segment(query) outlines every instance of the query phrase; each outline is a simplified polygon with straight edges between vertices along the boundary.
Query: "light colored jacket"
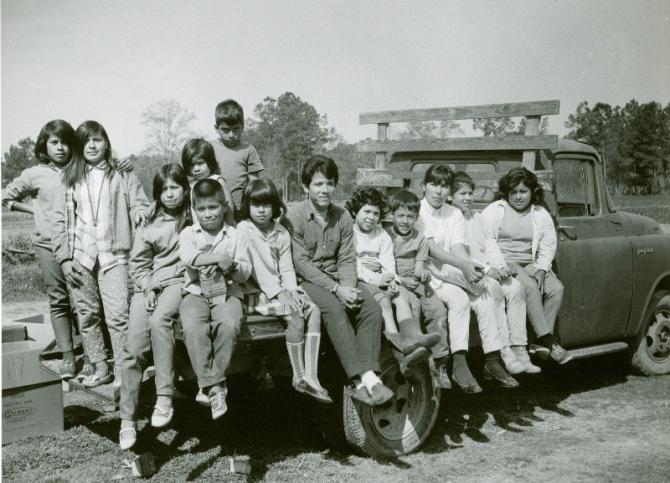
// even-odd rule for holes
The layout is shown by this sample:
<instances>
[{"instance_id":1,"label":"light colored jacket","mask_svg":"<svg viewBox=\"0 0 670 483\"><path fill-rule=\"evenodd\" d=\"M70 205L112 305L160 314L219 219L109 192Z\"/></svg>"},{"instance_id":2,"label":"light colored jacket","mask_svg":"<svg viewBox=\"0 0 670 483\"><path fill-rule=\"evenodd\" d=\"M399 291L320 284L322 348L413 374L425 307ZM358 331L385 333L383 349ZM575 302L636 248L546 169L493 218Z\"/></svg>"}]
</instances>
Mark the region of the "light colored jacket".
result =
<instances>
[{"instance_id":1,"label":"light colored jacket","mask_svg":"<svg viewBox=\"0 0 670 483\"><path fill-rule=\"evenodd\" d=\"M111 229L110 233L112 253L121 252L129 252L132 248L134 233L133 220L138 212L144 212L149 207L149 203L138 179L134 172L122 173L112 170L110 181L110 204L109 208ZM66 187L63 181L59 186L54 211L53 230L51 243L59 264L74 258L74 241L76 229L76 208L75 189Z\"/></svg>"},{"instance_id":2,"label":"light colored jacket","mask_svg":"<svg viewBox=\"0 0 670 483\"><path fill-rule=\"evenodd\" d=\"M176 230L176 221L174 217L164 213L160 213L151 224L145 226L139 230L135 239L129 262L129 274L137 288L146 293L152 290L158 290L172 284L183 283L185 267L181 262L179 254L178 234Z\"/></svg>"},{"instance_id":3,"label":"light colored jacket","mask_svg":"<svg viewBox=\"0 0 670 483\"><path fill-rule=\"evenodd\" d=\"M533 228L531 251L535 269L549 272L556 252L557 244L557 237L553 221L549 213L543 207L533 204L531 208L531 217ZM506 262L498 245L497 241L505 210L512 209L506 200L496 200L480 213L484 224L484 242L487 260L493 267L498 268L506 267Z\"/></svg>"}]
</instances>

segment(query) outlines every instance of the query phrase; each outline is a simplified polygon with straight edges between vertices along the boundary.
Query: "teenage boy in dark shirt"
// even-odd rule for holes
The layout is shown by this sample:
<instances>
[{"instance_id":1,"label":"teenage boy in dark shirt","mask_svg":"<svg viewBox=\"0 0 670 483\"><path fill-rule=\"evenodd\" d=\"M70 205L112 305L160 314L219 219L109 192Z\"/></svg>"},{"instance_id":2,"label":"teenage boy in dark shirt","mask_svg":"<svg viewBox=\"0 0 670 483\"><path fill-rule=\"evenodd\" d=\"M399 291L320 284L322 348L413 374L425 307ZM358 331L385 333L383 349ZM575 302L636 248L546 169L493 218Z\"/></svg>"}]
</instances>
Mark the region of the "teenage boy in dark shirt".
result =
<instances>
[{"instance_id":1,"label":"teenage boy in dark shirt","mask_svg":"<svg viewBox=\"0 0 670 483\"><path fill-rule=\"evenodd\" d=\"M361 287L357 287L356 260L353 238L353 221L347 211L331 203L338 180L338 167L332 159L324 156L317 155L307 159L301 174L303 189L308 196L305 201L288 210L286 217L292 234L293 257L296 271L302 282L302 287L322 312L322 320L346 374L352 381L351 396L368 405L382 405L393 397L393 392L383 384L375 372L380 370L379 360L382 319L380 307L368 291Z\"/></svg>"}]
</instances>

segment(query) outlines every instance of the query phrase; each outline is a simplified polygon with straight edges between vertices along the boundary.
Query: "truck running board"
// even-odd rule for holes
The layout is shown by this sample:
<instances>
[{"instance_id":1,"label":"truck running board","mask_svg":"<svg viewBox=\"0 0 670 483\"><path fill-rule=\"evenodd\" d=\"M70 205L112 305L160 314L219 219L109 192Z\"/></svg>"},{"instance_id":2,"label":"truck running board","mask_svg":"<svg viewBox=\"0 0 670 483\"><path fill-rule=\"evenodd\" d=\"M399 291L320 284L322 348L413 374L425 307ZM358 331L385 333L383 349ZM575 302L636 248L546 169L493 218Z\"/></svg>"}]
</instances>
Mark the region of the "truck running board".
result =
<instances>
[{"instance_id":1,"label":"truck running board","mask_svg":"<svg viewBox=\"0 0 670 483\"><path fill-rule=\"evenodd\" d=\"M623 351L628 350L629 346L624 342L616 342L612 343L603 344L568 350L569 354L575 359L587 358Z\"/></svg>"}]
</instances>

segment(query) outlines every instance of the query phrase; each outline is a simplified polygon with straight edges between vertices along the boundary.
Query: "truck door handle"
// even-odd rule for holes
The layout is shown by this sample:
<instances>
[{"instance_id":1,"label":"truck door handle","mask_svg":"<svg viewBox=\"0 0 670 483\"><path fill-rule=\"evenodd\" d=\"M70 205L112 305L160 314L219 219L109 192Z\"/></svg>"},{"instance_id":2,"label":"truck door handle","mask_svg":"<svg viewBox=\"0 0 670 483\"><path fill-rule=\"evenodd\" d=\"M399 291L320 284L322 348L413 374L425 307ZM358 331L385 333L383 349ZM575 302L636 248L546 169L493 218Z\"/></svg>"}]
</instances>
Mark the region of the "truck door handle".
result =
<instances>
[{"instance_id":1,"label":"truck door handle","mask_svg":"<svg viewBox=\"0 0 670 483\"><path fill-rule=\"evenodd\" d=\"M575 240L577 239L577 235L571 233L567 230L574 230L575 228L574 226L560 225L558 225L558 230L563 234L569 239L571 240Z\"/></svg>"},{"instance_id":2,"label":"truck door handle","mask_svg":"<svg viewBox=\"0 0 670 483\"><path fill-rule=\"evenodd\" d=\"M622 222L618 220L613 218L609 218L610 223L620 226L622 226Z\"/></svg>"}]
</instances>

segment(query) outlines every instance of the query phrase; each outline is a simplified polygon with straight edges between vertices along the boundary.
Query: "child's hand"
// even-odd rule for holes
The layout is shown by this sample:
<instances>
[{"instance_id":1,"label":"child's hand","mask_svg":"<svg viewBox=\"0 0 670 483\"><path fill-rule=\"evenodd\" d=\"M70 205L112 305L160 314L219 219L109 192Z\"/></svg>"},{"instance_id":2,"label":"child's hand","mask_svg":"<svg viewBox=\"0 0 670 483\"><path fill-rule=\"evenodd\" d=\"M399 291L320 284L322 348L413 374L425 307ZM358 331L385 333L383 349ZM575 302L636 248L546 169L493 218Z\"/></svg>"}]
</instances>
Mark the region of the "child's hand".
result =
<instances>
[{"instance_id":1,"label":"child's hand","mask_svg":"<svg viewBox=\"0 0 670 483\"><path fill-rule=\"evenodd\" d=\"M367 268L373 272L377 273L381 273L382 272L382 268L380 263L376 261L362 261L362 265Z\"/></svg>"},{"instance_id":2,"label":"child's hand","mask_svg":"<svg viewBox=\"0 0 670 483\"><path fill-rule=\"evenodd\" d=\"M393 274L391 273L385 273L381 275L380 280L380 287L384 287L388 286L393 282L395 278Z\"/></svg>"},{"instance_id":3,"label":"child's hand","mask_svg":"<svg viewBox=\"0 0 670 483\"><path fill-rule=\"evenodd\" d=\"M290 312L297 312L301 306L296 299L286 290L282 290L277 297L280 303L288 308Z\"/></svg>"},{"instance_id":4,"label":"child's hand","mask_svg":"<svg viewBox=\"0 0 670 483\"><path fill-rule=\"evenodd\" d=\"M424 269L420 270L416 270L415 275L415 276L419 283L425 283L429 281L430 279L430 272L427 270Z\"/></svg>"},{"instance_id":5,"label":"child's hand","mask_svg":"<svg viewBox=\"0 0 670 483\"><path fill-rule=\"evenodd\" d=\"M393 295L397 293L398 291L398 286L395 280L395 279L388 284L387 291L390 295Z\"/></svg>"},{"instance_id":6,"label":"child's hand","mask_svg":"<svg viewBox=\"0 0 670 483\"><path fill-rule=\"evenodd\" d=\"M412 277L400 277L401 284L407 288L408 290L413 291L419 286L419 282L416 278Z\"/></svg>"},{"instance_id":7,"label":"child's hand","mask_svg":"<svg viewBox=\"0 0 670 483\"><path fill-rule=\"evenodd\" d=\"M515 267L513 266L506 266L505 268L501 269L502 271L506 276L507 277L513 276L517 274L517 271Z\"/></svg>"},{"instance_id":8,"label":"child's hand","mask_svg":"<svg viewBox=\"0 0 670 483\"><path fill-rule=\"evenodd\" d=\"M535 278L541 293L543 291L544 283L546 275L546 271L544 270L538 269L540 270L536 270L534 275L532 276Z\"/></svg>"},{"instance_id":9,"label":"child's hand","mask_svg":"<svg viewBox=\"0 0 670 483\"><path fill-rule=\"evenodd\" d=\"M361 305L362 301L360 297L360 290L354 287L348 287L340 285L337 289L335 293L336 295L345 306L350 309L357 308Z\"/></svg>"},{"instance_id":10,"label":"child's hand","mask_svg":"<svg viewBox=\"0 0 670 483\"><path fill-rule=\"evenodd\" d=\"M477 283L482 279L483 275L482 271L477 269L473 263L469 262L465 262L464 267L463 265L462 271L467 282L472 283Z\"/></svg>"},{"instance_id":11,"label":"child's hand","mask_svg":"<svg viewBox=\"0 0 670 483\"><path fill-rule=\"evenodd\" d=\"M140 211L135 214L135 220L134 218L135 225L137 228L141 227L146 223L147 217L146 213L144 211Z\"/></svg>"},{"instance_id":12,"label":"child's hand","mask_svg":"<svg viewBox=\"0 0 670 483\"><path fill-rule=\"evenodd\" d=\"M123 173L132 171L133 169L133 165L129 158L125 158L117 161L117 165L118 171Z\"/></svg>"},{"instance_id":13,"label":"child's hand","mask_svg":"<svg viewBox=\"0 0 670 483\"><path fill-rule=\"evenodd\" d=\"M234 260L230 256L226 254L222 254L217 262L217 266L223 271L224 275L227 275L235 270L235 264Z\"/></svg>"},{"instance_id":14,"label":"child's hand","mask_svg":"<svg viewBox=\"0 0 670 483\"><path fill-rule=\"evenodd\" d=\"M146 294L145 303L145 309L150 312L153 312L155 309L157 301L157 295L155 291L151 290Z\"/></svg>"},{"instance_id":15,"label":"child's hand","mask_svg":"<svg viewBox=\"0 0 670 483\"><path fill-rule=\"evenodd\" d=\"M506 278L507 278L502 270L499 270L494 268L490 268L486 275L487 276L499 282Z\"/></svg>"},{"instance_id":16,"label":"child's hand","mask_svg":"<svg viewBox=\"0 0 670 483\"><path fill-rule=\"evenodd\" d=\"M67 261L62 264L62 270L64 275L66 279L69 284L76 288L81 286L85 283L85 279L83 277L83 272L84 268L77 263L72 261Z\"/></svg>"}]
</instances>

